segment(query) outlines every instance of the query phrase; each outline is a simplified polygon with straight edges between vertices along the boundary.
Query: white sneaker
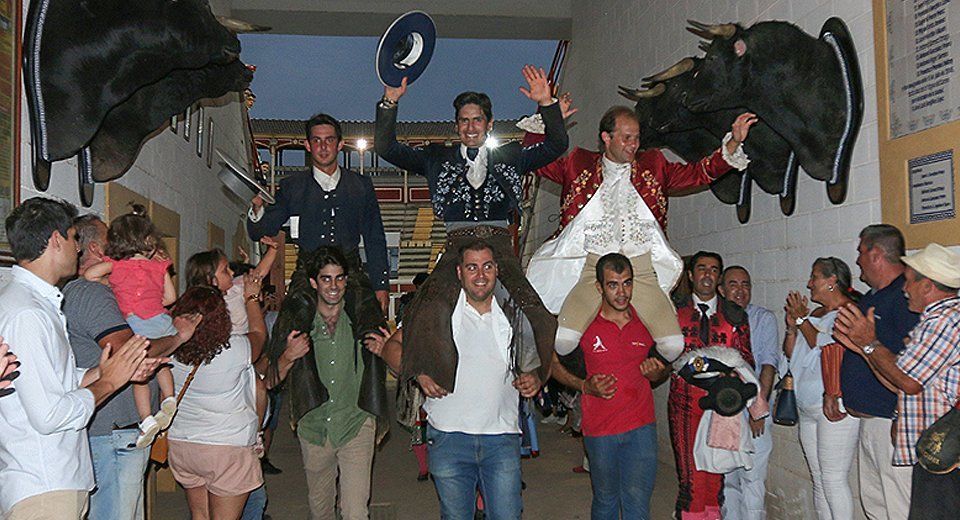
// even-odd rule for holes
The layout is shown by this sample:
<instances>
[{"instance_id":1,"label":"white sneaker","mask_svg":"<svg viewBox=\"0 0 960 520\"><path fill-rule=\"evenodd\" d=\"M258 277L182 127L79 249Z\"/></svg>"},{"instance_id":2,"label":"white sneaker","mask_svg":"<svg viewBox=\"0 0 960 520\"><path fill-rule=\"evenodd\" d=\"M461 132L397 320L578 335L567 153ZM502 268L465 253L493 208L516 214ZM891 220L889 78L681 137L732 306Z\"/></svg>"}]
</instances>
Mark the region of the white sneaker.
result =
<instances>
[{"instance_id":1,"label":"white sneaker","mask_svg":"<svg viewBox=\"0 0 960 520\"><path fill-rule=\"evenodd\" d=\"M153 415L159 425L160 431L166 430L170 425L177 411L177 405L176 398L172 396L166 398L161 402L159 411Z\"/></svg>"},{"instance_id":2,"label":"white sneaker","mask_svg":"<svg viewBox=\"0 0 960 520\"><path fill-rule=\"evenodd\" d=\"M148 416L143 419L139 425L140 434L137 439L135 445L137 449L145 448L151 445L160 431L160 426L157 421L153 416Z\"/></svg>"}]
</instances>

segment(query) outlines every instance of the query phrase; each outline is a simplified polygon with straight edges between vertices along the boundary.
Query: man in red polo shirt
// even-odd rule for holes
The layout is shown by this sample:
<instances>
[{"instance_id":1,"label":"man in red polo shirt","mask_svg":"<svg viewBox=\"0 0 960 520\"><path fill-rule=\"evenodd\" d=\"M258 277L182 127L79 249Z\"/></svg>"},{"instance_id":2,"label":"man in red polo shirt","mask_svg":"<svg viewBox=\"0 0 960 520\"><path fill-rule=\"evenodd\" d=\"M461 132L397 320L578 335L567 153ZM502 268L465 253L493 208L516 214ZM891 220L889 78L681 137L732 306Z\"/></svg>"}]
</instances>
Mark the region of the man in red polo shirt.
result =
<instances>
[{"instance_id":1,"label":"man in red polo shirt","mask_svg":"<svg viewBox=\"0 0 960 520\"><path fill-rule=\"evenodd\" d=\"M649 520L649 504L654 485L657 462L657 443L653 395L646 374L662 369L664 365L654 358L646 358L655 342L631 305L633 274L630 260L622 254L611 253L599 258L596 268L596 286L601 296L601 308L582 336L579 347L583 352L587 376L584 380L554 366L554 377L564 384L582 391L582 428L584 443L590 462L593 493L591 516L594 520L616 518Z\"/></svg>"}]
</instances>

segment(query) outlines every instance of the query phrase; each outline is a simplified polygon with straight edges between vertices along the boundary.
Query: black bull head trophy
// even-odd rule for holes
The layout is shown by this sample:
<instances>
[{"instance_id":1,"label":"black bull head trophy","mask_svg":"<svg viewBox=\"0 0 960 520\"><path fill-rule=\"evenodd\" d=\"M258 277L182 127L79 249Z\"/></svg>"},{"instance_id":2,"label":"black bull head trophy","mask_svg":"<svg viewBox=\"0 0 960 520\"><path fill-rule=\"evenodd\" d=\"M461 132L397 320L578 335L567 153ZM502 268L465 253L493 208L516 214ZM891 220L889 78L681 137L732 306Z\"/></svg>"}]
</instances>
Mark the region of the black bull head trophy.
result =
<instances>
[{"instance_id":1,"label":"black bull head trophy","mask_svg":"<svg viewBox=\"0 0 960 520\"><path fill-rule=\"evenodd\" d=\"M135 3L123 0L34 0L30 5L24 38L23 67L31 124L34 186L43 191L49 187L51 163L77 155L81 202L87 207L93 202L94 184L119 178L132 166L144 141L174 116L200 100L220 97L228 92L244 90L252 79L252 72L239 60L240 44L237 33L269 29L213 15L206 0L143 0Z\"/></svg>"},{"instance_id":2,"label":"black bull head trophy","mask_svg":"<svg viewBox=\"0 0 960 520\"><path fill-rule=\"evenodd\" d=\"M736 116L745 111L755 112L760 118L743 147L752 161L746 171L726 174L711 185L712 193L724 203L736 205L740 223L749 221L752 183L756 182L764 192L778 195L782 214L789 215L794 211L798 166L814 179L826 181L828 199L838 205L845 199L851 156L863 115L863 90L857 57L850 34L841 19L833 17L824 23L818 40L788 22L760 22L744 30L739 24L709 25L691 21L688 30L706 40L699 45L706 53L703 58L688 57L658 74L644 78L643 89L620 88L621 94L637 103L635 109L641 121L642 147L668 147L687 161L696 161L716 149Z\"/></svg>"}]
</instances>

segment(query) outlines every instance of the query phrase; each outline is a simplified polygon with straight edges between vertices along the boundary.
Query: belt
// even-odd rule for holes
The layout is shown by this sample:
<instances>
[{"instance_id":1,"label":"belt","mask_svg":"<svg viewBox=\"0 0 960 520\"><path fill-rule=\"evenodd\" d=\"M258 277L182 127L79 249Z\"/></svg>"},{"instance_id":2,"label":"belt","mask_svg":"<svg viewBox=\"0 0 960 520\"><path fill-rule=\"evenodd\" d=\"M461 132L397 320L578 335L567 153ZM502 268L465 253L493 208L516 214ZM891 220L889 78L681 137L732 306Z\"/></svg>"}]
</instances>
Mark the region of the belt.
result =
<instances>
[{"instance_id":1,"label":"belt","mask_svg":"<svg viewBox=\"0 0 960 520\"><path fill-rule=\"evenodd\" d=\"M483 225L476 226L456 229L448 232L447 237L452 238L473 237L482 239L499 236L511 237L511 233L507 228Z\"/></svg>"}]
</instances>

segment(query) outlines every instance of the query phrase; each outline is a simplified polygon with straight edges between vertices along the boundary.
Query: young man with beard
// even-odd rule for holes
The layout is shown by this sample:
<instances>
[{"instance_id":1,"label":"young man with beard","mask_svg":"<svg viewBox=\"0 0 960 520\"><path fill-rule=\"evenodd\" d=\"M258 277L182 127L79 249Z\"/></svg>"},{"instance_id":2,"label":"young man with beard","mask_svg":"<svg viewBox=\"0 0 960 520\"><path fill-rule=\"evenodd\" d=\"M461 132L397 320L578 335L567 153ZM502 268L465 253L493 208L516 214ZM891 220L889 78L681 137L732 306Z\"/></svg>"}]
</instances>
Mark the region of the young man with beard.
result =
<instances>
[{"instance_id":1,"label":"young man with beard","mask_svg":"<svg viewBox=\"0 0 960 520\"><path fill-rule=\"evenodd\" d=\"M753 365L753 358L750 348L750 331L747 314L741 307L719 296L716 290L723 268L722 256L713 252L699 251L690 259L688 276L692 287L692 297L678 306L677 315L685 343L684 352L711 346L720 346L735 349L748 364ZM700 398L706 395L706 391L690 384L675 373L671 377L671 382L668 400L668 417L679 482L679 491L676 507L678 519L717 520L721 519L720 502L723 484L723 475L697 470L693 450L698 427L704 411L699 404ZM667 370L662 370L655 379L665 379Z\"/></svg>"},{"instance_id":2,"label":"young man with beard","mask_svg":"<svg viewBox=\"0 0 960 520\"><path fill-rule=\"evenodd\" d=\"M429 466L440 500L442 518L469 519L474 518L478 485L485 504L484 516L494 520L519 519L522 511L521 490L519 397L533 397L539 390L541 382L535 371L520 372L524 365L521 354L514 352L513 333L501 303L493 294L499 270L492 246L479 240L460 246L456 271L461 286L456 305L450 317L458 360L455 367L457 382L456 390L449 392L427 375L423 373L416 378L428 399L423 406L427 414ZM388 340L378 334L367 335L367 348L384 359L393 370L399 370L407 343L403 343L404 326Z\"/></svg>"},{"instance_id":3,"label":"young man with beard","mask_svg":"<svg viewBox=\"0 0 960 520\"><path fill-rule=\"evenodd\" d=\"M756 376L759 382L758 395L765 400L769 398L781 358L781 348L776 317L770 310L751 303L753 286L749 272L743 266L729 266L723 272L718 290L723 297L746 310L750 333L750 349L754 359ZM749 419L755 449L752 469L739 468L724 476L724 493L723 518L730 520L763 520L766 516L764 504L767 467L772 447L772 414L762 419Z\"/></svg>"},{"instance_id":4,"label":"young man with beard","mask_svg":"<svg viewBox=\"0 0 960 520\"><path fill-rule=\"evenodd\" d=\"M418 149L398 142L396 134L397 103L407 91L406 80L397 88L385 87L384 95L377 107L376 135L375 144L378 155L392 164L427 178L436 215L445 221L447 232L446 252L403 314L407 343L401 377L405 381L425 373L448 392L454 391L457 359L450 321L460 290L456 274L456 250L477 239L485 240L492 249L498 268L499 280L515 304L509 319L516 329L526 329L519 314L528 321L544 368L549 366L557 322L547 310L525 276L514 251L510 227L522 201L522 177L526 172L546 165L558 158L567 148L568 140L558 102L553 98L546 72L529 65L522 70L529 89L521 88L522 93L539 104L546 128L546 140L526 148L515 142L489 148L485 143L493 125L492 105L488 95L477 92L462 92L453 102L460 146L453 147L435 143Z\"/></svg>"},{"instance_id":5,"label":"young man with beard","mask_svg":"<svg viewBox=\"0 0 960 520\"><path fill-rule=\"evenodd\" d=\"M367 377L375 358L355 343L352 319L344 312L348 262L337 248L321 247L302 257L302 270L316 292L316 312L310 333L292 330L284 342L271 342L271 350L279 345L279 351L271 351L259 367L265 373L268 388L273 388L290 375L299 385L290 385L290 408L300 446L307 479L311 517L316 520L338 518L357 520L368 518L372 460L376 442L376 422L378 411L370 401L370 396L383 391L383 380ZM336 512L338 481L340 493L340 512Z\"/></svg>"},{"instance_id":6,"label":"young man with beard","mask_svg":"<svg viewBox=\"0 0 960 520\"><path fill-rule=\"evenodd\" d=\"M647 375L665 367L657 358L647 358L654 341L631 304L634 276L629 258L617 253L611 253L599 258L595 271L595 287L602 297L600 310L583 335L580 344L586 367L587 379L580 379L566 370L554 368L553 376L566 386L582 391L582 427L584 443L590 462L590 473L593 490L591 517L596 520L615 518L650 519L649 504L655 481L657 446L653 395Z\"/></svg>"}]
</instances>

